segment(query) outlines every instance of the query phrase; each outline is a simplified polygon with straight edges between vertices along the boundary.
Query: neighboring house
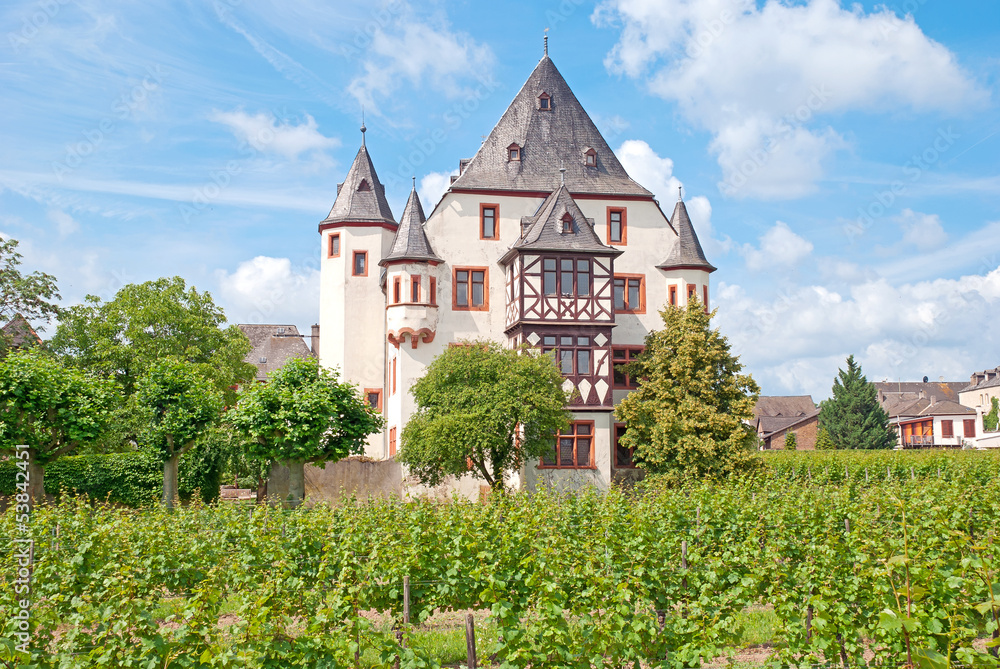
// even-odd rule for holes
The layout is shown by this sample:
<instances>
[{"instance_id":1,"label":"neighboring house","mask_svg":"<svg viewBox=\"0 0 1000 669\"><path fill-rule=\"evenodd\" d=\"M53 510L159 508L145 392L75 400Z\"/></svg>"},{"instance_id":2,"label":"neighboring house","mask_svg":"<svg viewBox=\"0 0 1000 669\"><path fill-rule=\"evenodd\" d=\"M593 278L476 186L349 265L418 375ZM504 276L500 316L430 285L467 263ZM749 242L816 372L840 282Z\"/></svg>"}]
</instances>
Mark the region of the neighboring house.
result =
<instances>
[{"instance_id":1,"label":"neighboring house","mask_svg":"<svg viewBox=\"0 0 1000 669\"><path fill-rule=\"evenodd\" d=\"M1000 366L991 370L986 370L972 374L969 384L962 388L960 392L960 403L974 410L976 414L977 426L980 431L980 437L975 445L981 448L1000 448L1000 431L986 432L983 421L983 416L991 411L994 398L1000 399Z\"/></svg>"},{"instance_id":2,"label":"neighboring house","mask_svg":"<svg viewBox=\"0 0 1000 669\"><path fill-rule=\"evenodd\" d=\"M245 357L244 361L255 365L257 369L256 381L265 382L270 373L280 368L291 358L307 358L313 355L305 343L302 336L294 325L261 324L239 324L238 326L249 339L253 347L252 351ZM318 337L318 328L313 326L313 343Z\"/></svg>"},{"instance_id":3,"label":"neighboring house","mask_svg":"<svg viewBox=\"0 0 1000 669\"><path fill-rule=\"evenodd\" d=\"M682 200L677 200L668 218L651 192L631 179L546 53L472 159L459 160L459 173L427 217L414 187L399 220L393 216L364 139L327 217L321 223L320 360L381 401L387 430L370 438L365 454L378 459L394 457L402 430L416 408L409 389L436 356L452 343L478 338L530 345L555 353L568 390L575 390L570 428L553 441L553 457L525 464L518 479L530 488L539 483L606 486L634 470L629 451L615 447L623 428L614 421L613 409L636 384L618 368L641 352L646 334L663 325L657 311L666 303L683 307L691 300L709 303L710 274L716 270L706 258Z\"/></svg>"},{"instance_id":4,"label":"neighboring house","mask_svg":"<svg viewBox=\"0 0 1000 669\"><path fill-rule=\"evenodd\" d=\"M17 314L0 329L0 335L3 339L0 343L0 354L7 348L14 350L37 346L41 346L43 343L41 338L22 315Z\"/></svg>"},{"instance_id":5,"label":"neighboring house","mask_svg":"<svg viewBox=\"0 0 1000 669\"><path fill-rule=\"evenodd\" d=\"M890 423L896 431L898 442L898 447L906 449L915 448L961 448L965 443L974 444L977 438L978 431L975 411L954 401L948 400L940 401L934 396L929 398L923 397L910 401L903 401L892 406L890 413Z\"/></svg>"},{"instance_id":6,"label":"neighboring house","mask_svg":"<svg viewBox=\"0 0 1000 669\"><path fill-rule=\"evenodd\" d=\"M890 416L894 415L897 408L903 407L919 399L932 399L936 401L943 401L960 402L959 393L968 384L960 381L946 382L942 380L935 382L930 382L925 376L923 382L894 382L886 381L873 383L876 389L879 403Z\"/></svg>"},{"instance_id":7,"label":"neighboring house","mask_svg":"<svg viewBox=\"0 0 1000 669\"><path fill-rule=\"evenodd\" d=\"M779 450L784 448L784 441L787 434L795 433L797 450L814 450L817 435L819 410L810 396L761 396L754 407L755 426L763 450Z\"/></svg>"}]
</instances>

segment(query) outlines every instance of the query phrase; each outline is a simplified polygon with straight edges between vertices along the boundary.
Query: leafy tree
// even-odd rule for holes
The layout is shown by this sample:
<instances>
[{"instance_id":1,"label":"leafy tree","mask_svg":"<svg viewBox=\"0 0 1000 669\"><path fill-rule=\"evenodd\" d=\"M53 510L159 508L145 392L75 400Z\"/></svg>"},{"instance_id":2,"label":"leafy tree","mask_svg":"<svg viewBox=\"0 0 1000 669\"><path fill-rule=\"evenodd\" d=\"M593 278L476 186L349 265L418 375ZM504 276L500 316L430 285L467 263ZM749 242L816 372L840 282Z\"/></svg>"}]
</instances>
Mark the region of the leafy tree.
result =
<instances>
[{"instance_id":1,"label":"leafy tree","mask_svg":"<svg viewBox=\"0 0 1000 669\"><path fill-rule=\"evenodd\" d=\"M44 467L57 458L72 451L80 445L97 439L112 420L117 388L109 381L93 377L79 370L65 367L52 357L38 350L11 353L0 364L0 452L14 453L17 445L28 445L29 486L28 491L33 502L41 500L44 494Z\"/></svg>"},{"instance_id":2,"label":"leafy tree","mask_svg":"<svg viewBox=\"0 0 1000 669\"><path fill-rule=\"evenodd\" d=\"M889 417L878 402L876 389L863 374L860 366L851 354L847 359L847 370L839 370L832 389L833 397L820 404L819 425L828 431L830 437L837 449L889 449L896 445L897 439L889 423Z\"/></svg>"},{"instance_id":3,"label":"leafy tree","mask_svg":"<svg viewBox=\"0 0 1000 669\"><path fill-rule=\"evenodd\" d=\"M399 458L424 485L439 485L447 475L460 476L467 474L486 482L495 490L502 490L506 474L516 470L528 459L551 453L555 432L569 425L568 414L564 408L570 399L562 388L564 380L550 357L528 347L509 349L492 342L481 341L448 348L430 364L425 375L411 388L418 409L404 428Z\"/></svg>"},{"instance_id":4,"label":"leafy tree","mask_svg":"<svg viewBox=\"0 0 1000 669\"><path fill-rule=\"evenodd\" d=\"M236 407L228 412L227 417L237 429L249 436L248 452L252 457L272 459L285 463L289 468L289 495L294 506L304 500L304 464L339 460L353 453L361 453L367 437L384 427L382 417L364 402L354 386L346 382L340 382L336 372L319 366L318 360L309 358L289 360L283 367L272 374L267 382L251 386L242 394Z\"/></svg>"},{"instance_id":5,"label":"leafy tree","mask_svg":"<svg viewBox=\"0 0 1000 669\"><path fill-rule=\"evenodd\" d=\"M195 445L211 426L218 421L223 407L222 395L210 381L201 376L194 365L177 359L167 358L151 365L148 370L137 382L132 404L135 411L145 421L141 440L143 447L157 454L163 463L163 504L172 509L178 494L178 463L181 455Z\"/></svg>"},{"instance_id":6,"label":"leafy tree","mask_svg":"<svg viewBox=\"0 0 1000 669\"><path fill-rule=\"evenodd\" d=\"M988 431L990 432L997 431L1000 426L1000 399L993 397L991 401L992 406L991 411L983 416L983 423L984 431Z\"/></svg>"},{"instance_id":7,"label":"leafy tree","mask_svg":"<svg viewBox=\"0 0 1000 669\"><path fill-rule=\"evenodd\" d=\"M623 447L634 448L634 460L653 477L674 485L686 477L721 477L739 471L748 471L761 466L755 451L758 441L751 423L760 388L750 375L740 373L744 366L731 354L728 341L719 331L710 329L710 320L714 314L706 314L696 299L685 308L667 306L660 313L664 327L647 335L644 353L627 368L629 375L640 380L639 388L631 393L616 407L615 416L628 427L621 440Z\"/></svg>"},{"instance_id":8,"label":"leafy tree","mask_svg":"<svg viewBox=\"0 0 1000 669\"><path fill-rule=\"evenodd\" d=\"M16 251L19 244L17 240L0 238L0 327L19 314L28 320L43 320L47 322L60 314L59 306L52 301L60 299L56 284L56 279L51 275L36 271L25 275L19 270L23 256ZM0 358L11 343L0 332Z\"/></svg>"},{"instance_id":9,"label":"leafy tree","mask_svg":"<svg viewBox=\"0 0 1000 669\"><path fill-rule=\"evenodd\" d=\"M794 451L797 450L797 438L795 433L791 432L786 433L784 441L784 450Z\"/></svg>"},{"instance_id":10,"label":"leafy tree","mask_svg":"<svg viewBox=\"0 0 1000 669\"><path fill-rule=\"evenodd\" d=\"M834 450L836 447L831 439L828 431L823 427L819 427L815 444L815 450Z\"/></svg>"},{"instance_id":11,"label":"leafy tree","mask_svg":"<svg viewBox=\"0 0 1000 669\"><path fill-rule=\"evenodd\" d=\"M159 360L169 356L185 361L223 393L228 404L235 403L234 386L249 382L255 377L256 368L243 360L253 347L237 325L225 327L224 311L215 304L210 294L187 286L181 277L173 277L124 286L111 301L104 303L96 296L88 296L83 304L65 309L51 344L52 350L74 365L114 378L122 387L126 396L132 396L139 379Z\"/></svg>"}]
</instances>

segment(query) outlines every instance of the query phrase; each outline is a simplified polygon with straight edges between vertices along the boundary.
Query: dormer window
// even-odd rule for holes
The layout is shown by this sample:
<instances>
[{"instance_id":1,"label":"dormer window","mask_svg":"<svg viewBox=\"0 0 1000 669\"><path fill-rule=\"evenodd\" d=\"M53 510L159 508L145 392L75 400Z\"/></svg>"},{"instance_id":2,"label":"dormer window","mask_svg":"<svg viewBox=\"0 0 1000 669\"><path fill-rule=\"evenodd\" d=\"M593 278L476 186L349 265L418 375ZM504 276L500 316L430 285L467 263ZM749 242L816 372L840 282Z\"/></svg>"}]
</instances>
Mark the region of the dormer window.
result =
<instances>
[{"instance_id":1,"label":"dormer window","mask_svg":"<svg viewBox=\"0 0 1000 669\"><path fill-rule=\"evenodd\" d=\"M358 192L367 191L371 191L371 187L367 179L362 179L358 187Z\"/></svg>"},{"instance_id":2,"label":"dormer window","mask_svg":"<svg viewBox=\"0 0 1000 669\"><path fill-rule=\"evenodd\" d=\"M538 99L539 103L539 109L543 111L548 111L552 109L552 105L551 96L544 92L540 94Z\"/></svg>"},{"instance_id":3,"label":"dormer window","mask_svg":"<svg viewBox=\"0 0 1000 669\"><path fill-rule=\"evenodd\" d=\"M513 143L507 148L508 154L508 160L511 162L517 161L521 161L521 156L522 154L521 147L515 143Z\"/></svg>"},{"instance_id":4,"label":"dormer window","mask_svg":"<svg viewBox=\"0 0 1000 669\"><path fill-rule=\"evenodd\" d=\"M592 148L588 148L584 153L584 158L585 166L590 167L597 167L597 155L596 151Z\"/></svg>"},{"instance_id":5,"label":"dormer window","mask_svg":"<svg viewBox=\"0 0 1000 669\"><path fill-rule=\"evenodd\" d=\"M562 218L562 233L573 233L573 220L572 216L567 212Z\"/></svg>"},{"instance_id":6,"label":"dormer window","mask_svg":"<svg viewBox=\"0 0 1000 669\"><path fill-rule=\"evenodd\" d=\"M286 328L282 327L278 327L277 329L277 333L278 335L282 335L285 334Z\"/></svg>"}]
</instances>

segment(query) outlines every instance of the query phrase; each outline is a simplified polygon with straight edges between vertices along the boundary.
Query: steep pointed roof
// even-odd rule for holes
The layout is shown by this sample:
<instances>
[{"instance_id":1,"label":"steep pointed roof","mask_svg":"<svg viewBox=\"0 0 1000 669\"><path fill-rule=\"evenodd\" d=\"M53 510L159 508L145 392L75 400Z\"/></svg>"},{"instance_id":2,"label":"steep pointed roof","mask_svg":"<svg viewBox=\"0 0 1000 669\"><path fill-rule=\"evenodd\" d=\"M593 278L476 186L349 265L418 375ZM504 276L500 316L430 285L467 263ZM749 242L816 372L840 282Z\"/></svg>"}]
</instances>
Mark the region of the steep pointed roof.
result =
<instances>
[{"instance_id":1,"label":"steep pointed roof","mask_svg":"<svg viewBox=\"0 0 1000 669\"><path fill-rule=\"evenodd\" d=\"M343 183L338 185L338 193L334 204L328 216L322 223L361 222L387 223L395 225L395 221L385 195L383 186L379 180L363 139L362 144Z\"/></svg>"},{"instance_id":2,"label":"steep pointed roof","mask_svg":"<svg viewBox=\"0 0 1000 669\"><path fill-rule=\"evenodd\" d=\"M652 197L651 193L630 178L550 58L545 54L479 150L452 185L452 190L475 189L534 191L549 192L558 185L560 166L566 166L565 183L571 192L616 195L635 195ZM508 149L514 143L521 148L520 160L508 160ZM592 147L597 153L595 166L585 165L585 152ZM543 110L538 100L542 93L550 95L549 108Z\"/></svg>"},{"instance_id":3,"label":"steep pointed roof","mask_svg":"<svg viewBox=\"0 0 1000 669\"><path fill-rule=\"evenodd\" d=\"M585 216L571 195L566 185L562 185L544 200L534 215L522 219L523 235L501 259L501 263L505 263L519 251L555 251L597 253L607 255L620 255L622 250L603 244L595 231L593 221ZM573 220L572 231L563 232L564 218L567 214Z\"/></svg>"},{"instance_id":4,"label":"steep pointed roof","mask_svg":"<svg viewBox=\"0 0 1000 669\"><path fill-rule=\"evenodd\" d=\"M701 246L683 200L679 198L671 217L671 224L678 234L678 241L668 258L657 267L661 269L692 268L703 269L711 273L717 269L707 259Z\"/></svg>"},{"instance_id":5,"label":"steep pointed roof","mask_svg":"<svg viewBox=\"0 0 1000 669\"><path fill-rule=\"evenodd\" d=\"M382 267L395 260L432 261L442 262L434 252L424 230L425 217L419 197L414 186L404 209L390 251L380 263Z\"/></svg>"}]
</instances>

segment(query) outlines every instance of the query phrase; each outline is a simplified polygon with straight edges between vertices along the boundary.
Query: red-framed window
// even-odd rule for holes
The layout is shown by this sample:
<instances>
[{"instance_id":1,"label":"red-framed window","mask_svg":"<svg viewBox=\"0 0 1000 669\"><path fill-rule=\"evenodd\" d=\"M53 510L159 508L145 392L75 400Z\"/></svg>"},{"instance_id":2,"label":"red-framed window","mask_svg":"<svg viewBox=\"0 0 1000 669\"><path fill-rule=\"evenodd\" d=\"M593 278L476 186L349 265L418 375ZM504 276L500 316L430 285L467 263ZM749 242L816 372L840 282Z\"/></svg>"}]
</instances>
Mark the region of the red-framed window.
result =
<instances>
[{"instance_id":1,"label":"red-framed window","mask_svg":"<svg viewBox=\"0 0 1000 669\"><path fill-rule=\"evenodd\" d=\"M369 406L377 411L382 411L382 388L364 388L365 400L368 405Z\"/></svg>"},{"instance_id":2,"label":"red-framed window","mask_svg":"<svg viewBox=\"0 0 1000 669\"><path fill-rule=\"evenodd\" d=\"M687 297L688 303L692 302L696 298L697 294L697 288L696 284L687 284Z\"/></svg>"},{"instance_id":3,"label":"red-framed window","mask_svg":"<svg viewBox=\"0 0 1000 669\"><path fill-rule=\"evenodd\" d=\"M454 310L485 311L489 309L488 277L489 279L488 267L455 267L453 275L453 302L452 306Z\"/></svg>"},{"instance_id":4,"label":"red-framed window","mask_svg":"<svg viewBox=\"0 0 1000 669\"><path fill-rule=\"evenodd\" d=\"M671 285L669 288L669 304L673 306L677 306L677 286Z\"/></svg>"},{"instance_id":5,"label":"red-framed window","mask_svg":"<svg viewBox=\"0 0 1000 669\"><path fill-rule=\"evenodd\" d=\"M397 427L392 427L389 431L389 443L388 447L389 451L389 457L394 457L397 452Z\"/></svg>"},{"instance_id":6,"label":"red-framed window","mask_svg":"<svg viewBox=\"0 0 1000 669\"><path fill-rule=\"evenodd\" d=\"M397 276L393 280L393 304L399 304L401 301L401 278Z\"/></svg>"},{"instance_id":7,"label":"red-framed window","mask_svg":"<svg viewBox=\"0 0 1000 669\"><path fill-rule=\"evenodd\" d=\"M576 258L543 258L542 263L543 295L556 295L585 297L591 295L592 287L592 261L588 259Z\"/></svg>"},{"instance_id":8,"label":"red-framed window","mask_svg":"<svg viewBox=\"0 0 1000 669\"><path fill-rule=\"evenodd\" d=\"M353 276L368 276L368 256L367 251L356 251L353 253L352 266L352 272Z\"/></svg>"},{"instance_id":9,"label":"red-framed window","mask_svg":"<svg viewBox=\"0 0 1000 669\"><path fill-rule=\"evenodd\" d=\"M613 283L613 297L614 311L619 312L636 313L640 314L645 313L645 275L620 275L616 274Z\"/></svg>"},{"instance_id":10,"label":"red-framed window","mask_svg":"<svg viewBox=\"0 0 1000 669\"><path fill-rule=\"evenodd\" d=\"M491 203L481 203L480 208L480 239L487 240L499 240L499 204Z\"/></svg>"},{"instance_id":11,"label":"red-framed window","mask_svg":"<svg viewBox=\"0 0 1000 669\"><path fill-rule=\"evenodd\" d=\"M614 347L612 351L613 377L614 381L613 387L617 389L634 389L638 387L638 380L626 373L625 369L625 365L635 360L643 351L643 347Z\"/></svg>"},{"instance_id":12,"label":"red-framed window","mask_svg":"<svg viewBox=\"0 0 1000 669\"><path fill-rule=\"evenodd\" d=\"M594 421L578 421L572 423L567 431L556 433L552 452L542 457L540 468L590 469L596 468L594 461Z\"/></svg>"},{"instance_id":13,"label":"red-framed window","mask_svg":"<svg viewBox=\"0 0 1000 669\"><path fill-rule=\"evenodd\" d=\"M963 419L964 437L967 438L975 438L976 434L976 419Z\"/></svg>"},{"instance_id":14,"label":"red-framed window","mask_svg":"<svg viewBox=\"0 0 1000 669\"><path fill-rule=\"evenodd\" d=\"M436 297L436 277L429 277L429 302L432 306L437 304Z\"/></svg>"},{"instance_id":15,"label":"red-framed window","mask_svg":"<svg viewBox=\"0 0 1000 669\"><path fill-rule=\"evenodd\" d=\"M950 438L954 437L953 422L952 420L941 420L941 436L944 438Z\"/></svg>"},{"instance_id":16,"label":"red-framed window","mask_svg":"<svg viewBox=\"0 0 1000 669\"><path fill-rule=\"evenodd\" d=\"M563 335L542 335L542 353L554 352L556 364L562 374L568 376L592 375L593 363L593 356L591 348L591 336Z\"/></svg>"},{"instance_id":17,"label":"red-framed window","mask_svg":"<svg viewBox=\"0 0 1000 669\"><path fill-rule=\"evenodd\" d=\"M607 207L607 239L609 245L627 245L627 214L625 208Z\"/></svg>"},{"instance_id":18,"label":"red-framed window","mask_svg":"<svg viewBox=\"0 0 1000 669\"><path fill-rule=\"evenodd\" d=\"M632 469L637 467L634 461L634 448L627 448L620 444L620 440L624 435L627 429L624 424L618 423L614 427L614 439L615 467L621 469L623 468Z\"/></svg>"},{"instance_id":19,"label":"red-framed window","mask_svg":"<svg viewBox=\"0 0 1000 669\"><path fill-rule=\"evenodd\" d=\"M417 276L411 276L410 293L411 302L418 303L421 301L421 278L418 274Z\"/></svg>"},{"instance_id":20,"label":"red-framed window","mask_svg":"<svg viewBox=\"0 0 1000 669\"><path fill-rule=\"evenodd\" d=\"M340 257L340 246L341 242L339 233L333 233L329 235L328 242L328 258Z\"/></svg>"}]
</instances>

